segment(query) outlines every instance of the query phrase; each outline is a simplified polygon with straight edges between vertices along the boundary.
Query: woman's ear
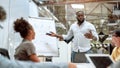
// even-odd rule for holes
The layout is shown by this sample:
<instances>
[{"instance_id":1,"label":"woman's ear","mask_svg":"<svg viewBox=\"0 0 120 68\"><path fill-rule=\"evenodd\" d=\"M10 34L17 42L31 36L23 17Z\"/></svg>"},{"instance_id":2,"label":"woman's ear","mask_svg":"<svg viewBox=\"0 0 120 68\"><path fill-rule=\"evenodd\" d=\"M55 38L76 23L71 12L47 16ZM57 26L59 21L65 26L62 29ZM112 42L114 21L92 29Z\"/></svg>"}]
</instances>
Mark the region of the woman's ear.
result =
<instances>
[{"instance_id":1,"label":"woman's ear","mask_svg":"<svg viewBox=\"0 0 120 68\"><path fill-rule=\"evenodd\" d=\"M28 32L28 36L29 36L33 33L32 32L30 29Z\"/></svg>"},{"instance_id":2,"label":"woman's ear","mask_svg":"<svg viewBox=\"0 0 120 68\"><path fill-rule=\"evenodd\" d=\"M32 30L29 30L29 34L33 33L32 32Z\"/></svg>"}]
</instances>

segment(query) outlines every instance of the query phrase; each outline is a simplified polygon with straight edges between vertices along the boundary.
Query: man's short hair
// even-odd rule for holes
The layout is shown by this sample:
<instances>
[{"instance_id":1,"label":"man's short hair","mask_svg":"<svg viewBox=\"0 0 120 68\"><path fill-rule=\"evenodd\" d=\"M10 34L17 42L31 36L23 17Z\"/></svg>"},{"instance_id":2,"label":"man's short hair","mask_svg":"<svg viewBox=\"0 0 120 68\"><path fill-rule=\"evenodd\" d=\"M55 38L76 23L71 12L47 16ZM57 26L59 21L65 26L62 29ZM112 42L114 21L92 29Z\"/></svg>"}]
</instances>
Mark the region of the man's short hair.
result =
<instances>
[{"instance_id":1,"label":"man's short hair","mask_svg":"<svg viewBox=\"0 0 120 68\"><path fill-rule=\"evenodd\" d=\"M78 11L77 10L76 14L77 16L79 12L80 13L84 15L84 11Z\"/></svg>"}]
</instances>

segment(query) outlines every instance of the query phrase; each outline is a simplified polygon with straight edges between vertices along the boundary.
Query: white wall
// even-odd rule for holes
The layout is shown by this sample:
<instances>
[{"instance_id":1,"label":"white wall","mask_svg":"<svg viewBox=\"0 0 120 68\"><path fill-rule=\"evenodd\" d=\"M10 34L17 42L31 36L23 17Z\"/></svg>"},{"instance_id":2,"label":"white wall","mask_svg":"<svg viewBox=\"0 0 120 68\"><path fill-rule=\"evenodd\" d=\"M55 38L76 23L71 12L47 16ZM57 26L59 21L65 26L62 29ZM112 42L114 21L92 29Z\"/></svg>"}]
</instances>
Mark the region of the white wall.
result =
<instances>
[{"instance_id":1,"label":"white wall","mask_svg":"<svg viewBox=\"0 0 120 68\"><path fill-rule=\"evenodd\" d=\"M38 11L38 9L36 5L33 1L30 1L29 4L29 16L32 17L38 17L39 16Z\"/></svg>"},{"instance_id":2,"label":"white wall","mask_svg":"<svg viewBox=\"0 0 120 68\"><path fill-rule=\"evenodd\" d=\"M52 60L54 62L70 62L71 52L71 43L68 44L63 41L58 41L59 51L59 57L53 57Z\"/></svg>"},{"instance_id":3,"label":"white wall","mask_svg":"<svg viewBox=\"0 0 120 68\"><path fill-rule=\"evenodd\" d=\"M29 13L29 0L10 0L10 18L9 23L10 21L9 28L10 28L9 31L9 40L10 48L9 49L11 50L9 50L11 57L13 57L15 48L16 48L16 45L17 47L19 43L14 43L18 40L15 40L15 38L21 38L20 35L18 35L14 34L13 26L13 22L17 19L23 17L24 19L28 19ZM22 41L20 40L19 40L20 42Z\"/></svg>"}]
</instances>

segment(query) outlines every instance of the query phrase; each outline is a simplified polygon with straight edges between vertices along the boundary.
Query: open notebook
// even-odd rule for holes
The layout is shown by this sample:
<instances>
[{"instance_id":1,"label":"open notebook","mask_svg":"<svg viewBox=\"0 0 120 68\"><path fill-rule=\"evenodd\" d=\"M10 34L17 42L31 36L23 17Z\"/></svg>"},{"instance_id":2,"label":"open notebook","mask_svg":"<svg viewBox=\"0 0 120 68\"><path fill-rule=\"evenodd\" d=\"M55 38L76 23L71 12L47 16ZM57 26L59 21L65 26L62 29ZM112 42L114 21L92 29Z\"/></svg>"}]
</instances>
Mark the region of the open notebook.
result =
<instances>
[{"instance_id":1,"label":"open notebook","mask_svg":"<svg viewBox=\"0 0 120 68\"><path fill-rule=\"evenodd\" d=\"M90 63L95 67L93 68L106 68L113 63L115 62L111 59L111 58L109 54L86 54L86 57Z\"/></svg>"}]
</instances>

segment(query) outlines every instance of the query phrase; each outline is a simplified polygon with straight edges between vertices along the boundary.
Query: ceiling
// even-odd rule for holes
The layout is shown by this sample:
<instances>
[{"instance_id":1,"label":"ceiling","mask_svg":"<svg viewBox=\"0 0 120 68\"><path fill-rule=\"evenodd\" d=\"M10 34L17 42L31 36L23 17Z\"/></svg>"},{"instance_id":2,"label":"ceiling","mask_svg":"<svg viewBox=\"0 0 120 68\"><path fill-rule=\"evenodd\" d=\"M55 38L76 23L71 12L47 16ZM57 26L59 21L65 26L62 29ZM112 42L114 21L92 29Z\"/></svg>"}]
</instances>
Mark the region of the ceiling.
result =
<instances>
[{"instance_id":1,"label":"ceiling","mask_svg":"<svg viewBox=\"0 0 120 68\"><path fill-rule=\"evenodd\" d=\"M113 15L114 10L112 9L115 7L120 8L120 0L33 0L37 5L37 6L46 9L43 7L47 7L47 8L49 11L50 12L46 11L39 11L40 15L41 16L45 16L54 18L56 21L56 22L64 24L65 27L69 28L69 25L73 23L75 20L76 22L75 12L81 10L83 10L84 11L86 16L86 20L87 20L94 23L100 23L101 18L102 19L107 20L109 15ZM84 9L77 9L72 7L71 4L82 4L84 5ZM118 14L117 19L120 19L120 15L119 16Z\"/></svg>"}]
</instances>

